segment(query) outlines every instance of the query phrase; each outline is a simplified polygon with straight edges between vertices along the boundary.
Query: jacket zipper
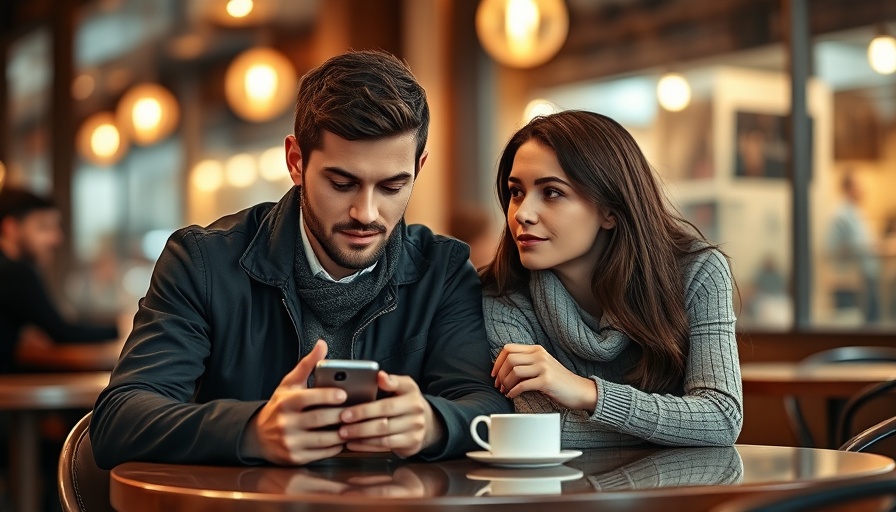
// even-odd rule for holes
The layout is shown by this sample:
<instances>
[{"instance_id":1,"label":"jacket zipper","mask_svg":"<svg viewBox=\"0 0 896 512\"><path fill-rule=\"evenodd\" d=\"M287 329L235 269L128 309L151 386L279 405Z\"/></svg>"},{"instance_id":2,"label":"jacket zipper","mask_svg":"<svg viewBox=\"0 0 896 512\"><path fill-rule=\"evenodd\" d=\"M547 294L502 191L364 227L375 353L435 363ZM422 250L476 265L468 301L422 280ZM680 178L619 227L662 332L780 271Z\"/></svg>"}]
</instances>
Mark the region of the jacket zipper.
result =
<instances>
[{"instance_id":1,"label":"jacket zipper","mask_svg":"<svg viewBox=\"0 0 896 512\"><path fill-rule=\"evenodd\" d=\"M288 305L285 296L280 299L285 308L293 326L300 344L299 351L299 361L302 357L301 340L301 334L299 333L299 329L296 321Z\"/></svg>"},{"instance_id":2,"label":"jacket zipper","mask_svg":"<svg viewBox=\"0 0 896 512\"><path fill-rule=\"evenodd\" d=\"M362 330L375 320L384 314L393 311L397 308L397 302L398 301L394 302L388 307L381 310L376 314L368 318L358 329L353 335L351 343L350 352L350 358L355 360L355 343Z\"/></svg>"}]
</instances>

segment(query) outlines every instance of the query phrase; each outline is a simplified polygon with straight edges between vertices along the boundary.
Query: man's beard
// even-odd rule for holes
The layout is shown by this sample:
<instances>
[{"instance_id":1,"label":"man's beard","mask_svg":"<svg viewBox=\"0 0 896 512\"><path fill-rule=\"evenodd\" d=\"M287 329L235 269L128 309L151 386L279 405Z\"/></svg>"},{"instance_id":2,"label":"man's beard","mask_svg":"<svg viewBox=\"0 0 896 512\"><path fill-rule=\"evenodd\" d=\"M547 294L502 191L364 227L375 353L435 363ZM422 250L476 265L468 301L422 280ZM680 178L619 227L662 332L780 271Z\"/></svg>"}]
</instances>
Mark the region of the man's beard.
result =
<instances>
[{"instance_id":1,"label":"man's beard","mask_svg":"<svg viewBox=\"0 0 896 512\"><path fill-rule=\"evenodd\" d=\"M329 259L343 268L359 270L369 267L381 258L388 242L388 238L382 240L371 256L365 256L361 247L354 251L345 251L341 250L328 232L322 221L310 206L302 187L300 203L303 217L308 228L312 235L320 244ZM352 230L375 231L382 233L387 231L386 227L376 222L366 225L356 221L352 221L334 225L332 231Z\"/></svg>"}]
</instances>

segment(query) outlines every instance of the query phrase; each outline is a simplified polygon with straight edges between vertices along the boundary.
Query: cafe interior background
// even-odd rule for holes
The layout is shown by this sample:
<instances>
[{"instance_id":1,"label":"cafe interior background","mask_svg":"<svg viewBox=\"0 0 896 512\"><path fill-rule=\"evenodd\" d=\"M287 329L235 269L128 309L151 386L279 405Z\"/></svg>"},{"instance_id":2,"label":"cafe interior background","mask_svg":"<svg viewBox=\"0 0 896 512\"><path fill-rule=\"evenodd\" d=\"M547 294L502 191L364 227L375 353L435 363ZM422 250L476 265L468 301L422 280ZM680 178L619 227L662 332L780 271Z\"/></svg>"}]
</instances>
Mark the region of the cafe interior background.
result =
<instances>
[{"instance_id":1,"label":"cafe interior background","mask_svg":"<svg viewBox=\"0 0 896 512\"><path fill-rule=\"evenodd\" d=\"M579 107L612 116L632 132L665 185L672 204L730 256L740 293L736 307L742 360L794 359L837 344L893 345L896 330L896 0L2 0L0 8L0 181L52 195L65 217L66 244L50 274L54 290L71 315L88 318L109 317L135 305L146 289L153 264L171 231L188 224L202 224L261 201L277 201L291 185L283 160L283 138L291 131L297 78L329 57L349 49L381 48L405 58L427 91L432 112L428 160L417 184L406 218L472 243L474 263L486 263L502 225L493 186L499 152L512 132L536 114ZM875 282L880 315L867 321L859 297L861 275L833 260L826 245L834 213L844 199L838 184L846 172L856 176L866 194L861 206L880 266ZM762 415L747 414L742 441L791 444L758 427ZM808 121L791 129L792 76L802 87ZM786 432L780 402L755 399L746 408L776 410L770 425ZM794 139L807 140L804 179L796 179Z\"/></svg>"}]
</instances>

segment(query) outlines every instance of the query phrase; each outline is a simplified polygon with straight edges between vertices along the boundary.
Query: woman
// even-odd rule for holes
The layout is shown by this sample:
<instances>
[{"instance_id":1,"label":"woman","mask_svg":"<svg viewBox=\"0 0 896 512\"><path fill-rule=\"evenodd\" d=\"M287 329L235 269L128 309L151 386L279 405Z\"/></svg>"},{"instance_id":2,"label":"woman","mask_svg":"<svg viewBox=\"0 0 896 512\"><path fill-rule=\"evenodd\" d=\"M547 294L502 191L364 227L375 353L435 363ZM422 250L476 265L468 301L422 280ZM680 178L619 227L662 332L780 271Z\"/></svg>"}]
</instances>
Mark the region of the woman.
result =
<instances>
[{"instance_id":1,"label":"woman","mask_svg":"<svg viewBox=\"0 0 896 512\"><path fill-rule=\"evenodd\" d=\"M499 162L497 188L507 223L494 260L480 272L485 286L484 313L495 362L492 373L497 387L514 401L517 412L561 412L564 448L633 444L646 441L666 445L732 445L742 426L742 394L732 306L732 279L725 257L702 237L697 229L670 211L647 161L630 134L615 121L591 112L567 111L532 120L511 138Z\"/></svg>"}]
</instances>

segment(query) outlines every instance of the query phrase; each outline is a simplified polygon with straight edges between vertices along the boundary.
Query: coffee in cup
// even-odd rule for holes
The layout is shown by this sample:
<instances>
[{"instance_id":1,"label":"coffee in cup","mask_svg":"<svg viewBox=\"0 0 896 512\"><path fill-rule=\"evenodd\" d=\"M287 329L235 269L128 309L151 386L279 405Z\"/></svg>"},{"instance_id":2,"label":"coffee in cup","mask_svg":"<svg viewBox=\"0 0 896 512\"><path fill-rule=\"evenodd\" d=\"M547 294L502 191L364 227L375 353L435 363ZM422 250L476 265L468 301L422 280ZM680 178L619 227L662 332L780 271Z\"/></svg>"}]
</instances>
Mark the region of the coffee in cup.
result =
<instances>
[{"instance_id":1,"label":"coffee in cup","mask_svg":"<svg viewBox=\"0 0 896 512\"><path fill-rule=\"evenodd\" d=\"M480 415L473 419L470 427L470 431L474 441L494 456L501 457L535 458L557 456L560 452L560 413L546 413L544 414L493 414L489 416ZM477 428L480 422L487 425L489 442L484 441L479 435Z\"/></svg>"}]
</instances>

